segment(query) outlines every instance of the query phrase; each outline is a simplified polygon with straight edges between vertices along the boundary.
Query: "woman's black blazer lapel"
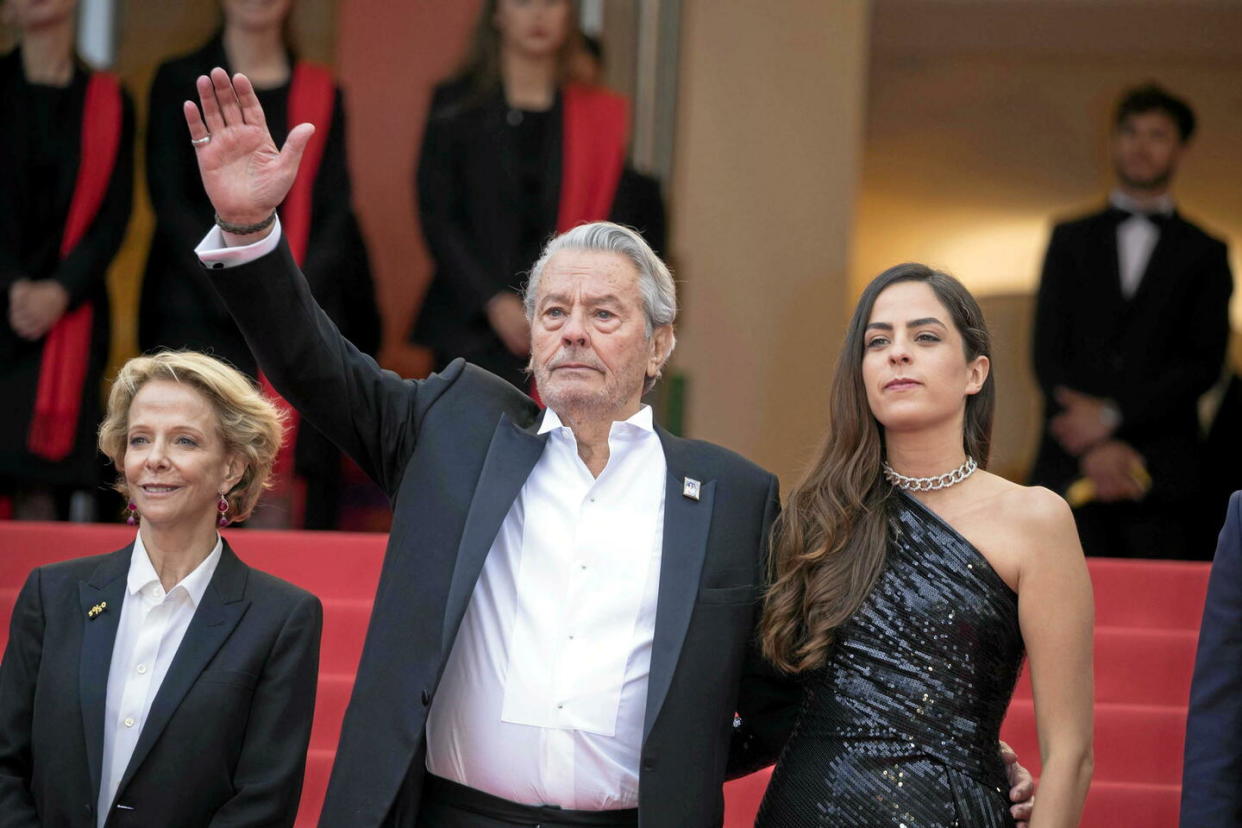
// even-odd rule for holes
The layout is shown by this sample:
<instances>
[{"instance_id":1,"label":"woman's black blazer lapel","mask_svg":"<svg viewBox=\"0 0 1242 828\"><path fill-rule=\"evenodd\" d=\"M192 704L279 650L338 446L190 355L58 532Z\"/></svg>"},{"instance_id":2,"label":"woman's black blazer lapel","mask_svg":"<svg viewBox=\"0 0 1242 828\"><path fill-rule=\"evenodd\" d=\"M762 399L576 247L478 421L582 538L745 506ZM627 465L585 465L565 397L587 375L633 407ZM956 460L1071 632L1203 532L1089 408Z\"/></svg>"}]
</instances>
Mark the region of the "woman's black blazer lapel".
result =
<instances>
[{"instance_id":1,"label":"woman's black blazer lapel","mask_svg":"<svg viewBox=\"0 0 1242 828\"><path fill-rule=\"evenodd\" d=\"M154 700L131 759L118 785L118 792L125 789L176 711L182 700L243 616L250 602L245 595L249 571L225 541L218 565Z\"/></svg>"},{"instance_id":2,"label":"woman's black blazer lapel","mask_svg":"<svg viewBox=\"0 0 1242 828\"><path fill-rule=\"evenodd\" d=\"M132 544L107 556L86 580L79 581L79 599L84 627L79 667L79 690L86 754L90 775L91 794L96 797L100 787L104 721L109 670L123 602L133 548Z\"/></svg>"}]
</instances>

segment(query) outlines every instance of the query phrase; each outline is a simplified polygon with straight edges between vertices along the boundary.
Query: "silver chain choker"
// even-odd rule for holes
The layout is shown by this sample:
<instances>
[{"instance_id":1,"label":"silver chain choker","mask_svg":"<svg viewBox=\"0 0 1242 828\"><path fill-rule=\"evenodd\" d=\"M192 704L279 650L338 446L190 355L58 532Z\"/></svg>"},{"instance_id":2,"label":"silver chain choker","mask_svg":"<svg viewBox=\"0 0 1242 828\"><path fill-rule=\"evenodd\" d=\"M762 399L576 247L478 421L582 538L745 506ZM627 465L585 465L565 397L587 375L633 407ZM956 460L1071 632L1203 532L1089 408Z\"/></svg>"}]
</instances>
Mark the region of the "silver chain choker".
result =
<instances>
[{"instance_id":1,"label":"silver chain choker","mask_svg":"<svg viewBox=\"0 0 1242 828\"><path fill-rule=\"evenodd\" d=\"M885 478L890 484L907 491L919 492L936 491L955 485L967 479L977 470L978 464L973 458L968 456L965 462L957 468L942 475L929 477L909 477L898 473L885 461L883 465L883 473Z\"/></svg>"}]
</instances>

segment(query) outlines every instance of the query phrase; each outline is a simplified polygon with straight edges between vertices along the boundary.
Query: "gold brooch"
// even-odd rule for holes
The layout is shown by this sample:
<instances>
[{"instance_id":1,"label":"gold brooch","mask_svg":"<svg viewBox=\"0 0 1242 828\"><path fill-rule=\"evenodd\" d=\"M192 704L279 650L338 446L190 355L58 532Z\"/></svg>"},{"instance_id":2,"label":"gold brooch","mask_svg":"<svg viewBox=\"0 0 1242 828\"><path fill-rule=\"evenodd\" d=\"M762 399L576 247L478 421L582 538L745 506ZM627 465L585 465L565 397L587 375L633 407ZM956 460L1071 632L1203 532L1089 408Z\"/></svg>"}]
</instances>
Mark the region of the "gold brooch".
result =
<instances>
[{"instance_id":1,"label":"gold brooch","mask_svg":"<svg viewBox=\"0 0 1242 828\"><path fill-rule=\"evenodd\" d=\"M93 620L107 609L107 603L105 601L91 607L87 614L88 615L88 619Z\"/></svg>"}]
</instances>

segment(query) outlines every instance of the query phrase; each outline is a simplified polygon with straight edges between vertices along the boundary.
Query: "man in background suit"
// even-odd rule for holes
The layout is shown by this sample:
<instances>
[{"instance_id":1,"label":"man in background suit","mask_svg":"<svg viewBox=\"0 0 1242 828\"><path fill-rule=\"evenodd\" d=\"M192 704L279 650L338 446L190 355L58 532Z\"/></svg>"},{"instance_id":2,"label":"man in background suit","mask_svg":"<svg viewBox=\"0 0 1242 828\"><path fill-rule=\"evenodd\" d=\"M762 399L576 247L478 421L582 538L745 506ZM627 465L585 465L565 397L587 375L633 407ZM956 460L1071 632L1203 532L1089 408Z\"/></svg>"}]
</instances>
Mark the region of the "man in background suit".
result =
<instances>
[{"instance_id":1,"label":"man in background suit","mask_svg":"<svg viewBox=\"0 0 1242 828\"><path fill-rule=\"evenodd\" d=\"M1074 511L1086 554L1128 557L1207 557L1194 541L1202 453L1197 401L1219 378L1228 336L1228 301L1233 286L1224 244L1182 217L1175 208L1170 189L1175 172L1193 134L1196 120L1189 105L1153 84L1126 92L1117 108L1112 150L1117 183L1106 209L1055 226L1048 246L1038 295L1034 333L1034 367L1045 398L1045 425L1031 480L1063 493L1078 479L1089 481L1090 497Z\"/></svg>"},{"instance_id":2,"label":"man in background suit","mask_svg":"<svg viewBox=\"0 0 1242 828\"><path fill-rule=\"evenodd\" d=\"M1242 491L1232 496L1213 562L1199 639L1189 705L1182 784L1181 824L1182 828L1234 828L1242 823Z\"/></svg>"}]
</instances>

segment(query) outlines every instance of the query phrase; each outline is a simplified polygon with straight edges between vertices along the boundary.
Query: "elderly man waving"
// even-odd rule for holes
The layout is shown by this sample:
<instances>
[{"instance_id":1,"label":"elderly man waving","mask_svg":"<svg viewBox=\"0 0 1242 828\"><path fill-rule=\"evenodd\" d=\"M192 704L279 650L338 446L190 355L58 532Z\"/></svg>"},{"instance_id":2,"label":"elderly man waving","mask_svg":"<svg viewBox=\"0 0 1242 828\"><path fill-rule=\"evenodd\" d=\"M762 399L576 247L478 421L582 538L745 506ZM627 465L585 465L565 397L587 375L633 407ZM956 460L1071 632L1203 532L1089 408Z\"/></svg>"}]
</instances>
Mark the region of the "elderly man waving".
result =
<instances>
[{"instance_id":1,"label":"elderly man waving","mask_svg":"<svg viewBox=\"0 0 1242 828\"><path fill-rule=\"evenodd\" d=\"M749 712L769 698L765 683L744 681L768 530L779 504L775 477L733 453L709 444L676 438L653 424L651 410L640 401L674 348L675 287L667 269L635 232L607 223L584 225L554 240L533 270L525 306L532 323L532 369L547 411L507 383L459 360L423 382L402 380L353 348L316 306L281 237L274 210L287 193L312 127L299 125L277 153L249 80L217 70L197 83L203 112L187 101L185 110L206 190L217 212L217 224L198 250L266 375L298 410L353 457L393 498L395 517L374 609L321 820L324 826L434 826L587 825L707 826L721 823L723 782L735 739L734 762L758 766L779 746L783 716L772 717L769 739L733 725L736 711L748 725L769 719Z\"/></svg>"},{"instance_id":2,"label":"elderly man waving","mask_svg":"<svg viewBox=\"0 0 1242 828\"><path fill-rule=\"evenodd\" d=\"M249 80L217 69L197 81L202 111L188 101L184 111L218 225L197 249L266 375L303 415L347 452L391 495L395 517L374 609L320 824L324 826L666 826L678 828L720 825L724 776L772 762L791 719L792 690L752 659L752 638L768 533L779 504L775 477L724 448L672 436L658 427L641 399L674 349L675 288L668 270L637 234L614 224L583 225L553 240L533 268L525 304L532 329L532 371L548 410L503 381L460 360L424 381L405 381L355 350L316 306L282 239L274 211L288 191L313 127L298 125L278 152Z\"/></svg>"}]
</instances>

